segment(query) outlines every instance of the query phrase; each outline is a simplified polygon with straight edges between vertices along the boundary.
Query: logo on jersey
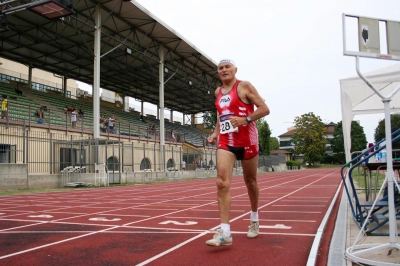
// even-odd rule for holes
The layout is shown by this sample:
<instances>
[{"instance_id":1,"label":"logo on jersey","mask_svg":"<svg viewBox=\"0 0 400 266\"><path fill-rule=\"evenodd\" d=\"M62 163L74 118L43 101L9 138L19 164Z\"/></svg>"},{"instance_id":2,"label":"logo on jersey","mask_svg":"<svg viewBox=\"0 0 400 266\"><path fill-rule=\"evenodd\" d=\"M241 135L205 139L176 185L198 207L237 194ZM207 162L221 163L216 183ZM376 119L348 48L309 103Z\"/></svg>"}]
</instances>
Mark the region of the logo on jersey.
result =
<instances>
[{"instance_id":1,"label":"logo on jersey","mask_svg":"<svg viewBox=\"0 0 400 266\"><path fill-rule=\"evenodd\" d=\"M228 107L230 104L231 99L229 95L226 95L222 96L219 102L219 104L221 108L224 107Z\"/></svg>"},{"instance_id":2,"label":"logo on jersey","mask_svg":"<svg viewBox=\"0 0 400 266\"><path fill-rule=\"evenodd\" d=\"M219 117L220 122L223 122L229 120L229 118L233 116L235 114L231 113L225 113L227 114L223 114L220 116Z\"/></svg>"}]
</instances>

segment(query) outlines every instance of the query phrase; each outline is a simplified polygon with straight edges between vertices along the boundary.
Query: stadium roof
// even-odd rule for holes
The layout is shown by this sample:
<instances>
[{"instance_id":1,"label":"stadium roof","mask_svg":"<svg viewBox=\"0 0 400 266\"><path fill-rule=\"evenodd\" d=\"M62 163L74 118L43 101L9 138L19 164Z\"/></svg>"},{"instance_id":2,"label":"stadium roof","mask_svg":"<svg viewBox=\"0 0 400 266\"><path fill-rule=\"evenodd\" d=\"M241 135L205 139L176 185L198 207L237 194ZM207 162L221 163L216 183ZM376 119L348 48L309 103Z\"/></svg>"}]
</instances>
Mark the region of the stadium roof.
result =
<instances>
[{"instance_id":1,"label":"stadium roof","mask_svg":"<svg viewBox=\"0 0 400 266\"><path fill-rule=\"evenodd\" d=\"M9 4L1 3L3 11L7 16L9 30L0 32L0 57L28 65L30 61L33 67L61 75L65 74L70 78L90 84L93 84L94 62L94 39L95 23L94 14L95 6L99 4L102 20L100 87L112 91L157 105L159 101L159 60L158 49L162 43L165 50L165 70L164 104L166 108L188 114L192 114L214 109L214 90L219 84L216 63L185 39L158 19L135 1L117 0L98 1L94 0L72 0L73 9L77 14L59 19L50 20L26 9L19 9L15 4L31 3L36 1L20 1L8 0ZM7 12L14 9L19 12Z\"/></svg>"}]
</instances>

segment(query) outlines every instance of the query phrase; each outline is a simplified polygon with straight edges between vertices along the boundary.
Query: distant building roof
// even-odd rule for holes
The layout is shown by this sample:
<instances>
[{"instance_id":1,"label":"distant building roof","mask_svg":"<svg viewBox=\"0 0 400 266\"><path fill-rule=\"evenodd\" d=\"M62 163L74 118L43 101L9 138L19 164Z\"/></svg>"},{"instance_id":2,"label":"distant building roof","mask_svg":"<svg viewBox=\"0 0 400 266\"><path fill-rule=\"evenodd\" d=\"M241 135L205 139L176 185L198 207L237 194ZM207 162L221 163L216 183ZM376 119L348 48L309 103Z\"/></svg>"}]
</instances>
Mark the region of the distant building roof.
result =
<instances>
[{"instance_id":1,"label":"distant building roof","mask_svg":"<svg viewBox=\"0 0 400 266\"><path fill-rule=\"evenodd\" d=\"M294 135L295 129L291 130L283 134L278 136L279 137L290 137Z\"/></svg>"},{"instance_id":2,"label":"distant building roof","mask_svg":"<svg viewBox=\"0 0 400 266\"><path fill-rule=\"evenodd\" d=\"M334 129L336 125L336 124L332 122L328 124L325 124L326 130L327 128L327 133L329 134L333 134L334 130ZM290 137L294 135L296 129L292 129L294 130L290 130L285 133L282 134L277 137Z\"/></svg>"},{"instance_id":3,"label":"distant building roof","mask_svg":"<svg viewBox=\"0 0 400 266\"><path fill-rule=\"evenodd\" d=\"M292 154L292 152L285 150L273 150L269 153L272 155L277 154Z\"/></svg>"}]
</instances>

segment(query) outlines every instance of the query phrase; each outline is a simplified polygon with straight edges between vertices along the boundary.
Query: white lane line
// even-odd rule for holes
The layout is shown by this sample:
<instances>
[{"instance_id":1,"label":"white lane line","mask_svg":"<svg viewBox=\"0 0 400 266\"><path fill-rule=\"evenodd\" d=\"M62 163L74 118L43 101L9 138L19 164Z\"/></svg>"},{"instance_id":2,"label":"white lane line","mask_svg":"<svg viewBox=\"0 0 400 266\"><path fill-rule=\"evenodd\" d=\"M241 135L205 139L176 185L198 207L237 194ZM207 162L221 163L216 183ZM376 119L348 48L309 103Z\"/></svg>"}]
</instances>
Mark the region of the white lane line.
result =
<instances>
[{"instance_id":1,"label":"white lane line","mask_svg":"<svg viewBox=\"0 0 400 266\"><path fill-rule=\"evenodd\" d=\"M58 244L84 237L94 234L94 233L90 233L84 235L55 242L33 248L4 256L0 258L1 259L9 257L28 252L42 248ZM184 242L179 245L168 250L167 253L179 247L209 233L210 232L206 231L193 238L190 239ZM291 180L284 183L288 183L307 178L318 174L320 173L315 173L310 175L300 177L297 179L292 178L294 177L288 176L285 180L289 179ZM308 185L304 187L296 190L290 193L288 193L284 196L267 204L260 207L261 208L269 205L270 204L288 196L301 190L307 187ZM165 216L165 214L159 215L154 217L141 220L133 222L126 224L126 226L133 224ZM100 233L121 227L119 226L113 226L113 227L99 231L95 232L96 233ZM162 255L167 254L164 252L146 261L147 263L154 260L159 257L164 256ZM21 226L3 230L0 230L0 232L29 226L33 226L36 224L32 224L34 225ZM171 213L170 214L181 212L195 208L195 207L190 208L181 210ZM249 212L230 220L232 221L236 220L240 218L249 213ZM178 200L187 199L189 197L179 197L181 198L176 198L173 200ZM272 186L259 190L264 190L272 188L276 186ZM324 178L325 176L311 183L310 185ZM209 192L201 194L203 195L210 194L216 192ZM196 207L199 207L206 206L212 203L207 204L200 205ZM212 230L216 229L220 226L218 225L211 229ZM201 196L202 195L190 196L190 198ZM243 194L235 197L243 196L247 194ZM153 188L152 193L156 192ZM170 200L166 200L163 202L167 202ZM58 220L64 220L63 218ZM40 224L45 224L43 223L37 223ZM123 209L128 209L127 207ZM54 222L53 220L49 222Z\"/></svg>"},{"instance_id":2,"label":"white lane line","mask_svg":"<svg viewBox=\"0 0 400 266\"><path fill-rule=\"evenodd\" d=\"M152 208L150 205L149 208L139 208L133 207L129 209L136 210L141 210L156 211L163 211L161 210L176 211L180 209L172 209L162 208L160 209L156 208Z\"/></svg>"},{"instance_id":3,"label":"white lane line","mask_svg":"<svg viewBox=\"0 0 400 266\"><path fill-rule=\"evenodd\" d=\"M326 205L321 205L317 204L313 205L309 205L301 204L302 205L296 204L292 204L290 205L271 205L274 207L280 206L287 207L300 207L304 206L311 207L326 207Z\"/></svg>"},{"instance_id":4,"label":"white lane line","mask_svg":"<svg viewBox=\"0 0 400 266\"><path fill-rule=\"evenodd\" d=\"M218 218L201 217L179 217L173 216L175 217L167 216L163 218L170 219L198 219L202 220L200 219L209 220L220 220L219 216Z\"/></svg>"},{"instance_id":5,"label":"white lane line","mask_svg":"<svg viewBox=\"0 0 400 266\"><path fill-rule=\"evenodd\" d=\"M201 210L197 209L191 209L190 211L206 212L211 212L209 211L214 212L219 212L219 210L214 210L208 209L210 210L199 209ZM244 210L230 210L230 212L247 212Z\"/></svg>"},{"instance_id":6,"label":"white lane line","mask_svg":"<svg viewBox=\"0 0 400 266\"><path fill-rule=\"evenodd\" d=\"M304 196L292 196L294 197L290 197L290 198L286 200L295 199L301 199L299 198L304 199L331 199L331 197L320 197Z\"/></svg>"},{"instance_id":7,"label":"white lane line","mask_svg":"<svg viewBox=\"0 0 400 266\"><path fill-rule=\"evenodd\" d=\"M280 212L285 213L296 213L300 214L305 213L323 213L321 212L320 212L316 211L318 212L306 211L288 211L284 210L286 211L258 211L261 212L271 212L275 213L277 212L282 213Z\"/></svg>"},{"instance_id":8,"label":"white lane line","mask_svg":"<svg viewBox=\"0 0 400 266\"><path fill-rule=\"evenodd\" d=\"M29 249L5 255L0 257L0 260L6 258L17 255L25 253L32 251L50 246L55 245L88 236L110 230L122 227L120 226L113 226L113 227L105 229L92 233L90 233L75 237L66 239L59 241L39 246ZM132 224L141 222L165 216L165 214L162 215L154 216L153 217L137 221L128 223L121 226L128 226ZM22 228L30 226L44 224L50 222L44 222L36 224L21 226L17 227L0 230L0 232L5 231L14 230L12 229ZM169 214L171 214L181 212L186 210L188 209L184 209L182 210L176 211ZM182 197L180 198L176 198L173 200L182 200L188 197ZM205 205L211 204L210 203L197 206L198 207L207 206ZM209 194L214 193L216 192L209 192L205 194ZM208 232L208 231L203 233L204 235L210 232ZM167 202L171 200L166 200L163 202ZM65 220L63 219L58 219L61 220ZM193 197L195 196L191 196L189 197ZM159 201L158 204L160 203ZM52 222L54 221L49 221Z\"/></svg>"},{"instance_id":9,"label":"white lane line","mask_svg":"<svg viewBox=\"0 0 400 266\"><path fill-rule=\"evenodd\" d=\"M277 219L259 219L260 222L264 221L283 222L297 222L295 223L301 222L305 222L307 223L312 222L316 222L316 220L293 220ZM246 220L250 221L250 219L243 219Z\"/></svg>"},{"instance_id":10,"label":"white lane line","mask_svg":"<svg viewBox=\"0 0 400 266\"><path fill-rule=\"evenodd\" d=\"M189 239L188 240L169 249L159 254L144 261L136 265L139 266L145 265L169 253L188 243L201 237L207 234L206 232L205 232ZM259 207L259 209L260 209L278 201L291 195L298 192L299 191L308 187L308 186L321 180L334 173L332 172L328 174L327 174L320 178L307 185L306 185L302 188L296 190L286 194L286 195L274 200L269 203ZM291 181L287 181L286 183L288 183L307 178L311 176L315 175L318 173L313 173L315 174L304 176L306 177L301 177L297 179L291 179ZM250 213L248 212L235 218L230 220L230 222L234 221L241 218L246 215ZM218 225L211 229L212 230L216 230L221 225ZM265 189L261 189L259 190L263 190Z\"/></svg>"},{"instance_id":11,"label":"white lane line","mask_svg":"<svg viewBox=\"0 0 400 266\"><path fill-rule=\"evenodd\" d=\"M133 234L131 235L138 234L196 234L203 233L205 230L183 230L169 229L169 231L156 231L158 232L152 231L104 231L100 232L96 231L22 231L8 232L11 234L50 234L59 233L63 234L80 233L95 233L97 232L101 234ZM298 236L311 236L315 237L315 234L290 233L278 232L259 232L260 235L275 235ZM230 231L234 234L246 234L249 232ZM148 228L143 228L146 229Z\"/></svg>"},{"instance_id":12,"label":"white lane line","mask_svg":"<svg viewBox=\"0 0 400 266\"><path fill-rule=\"evenodd\" d=\"M310 200L302 200L296 199L290 200L291 199L287 200L283 200L281 201L290 202L294 202L292 201L299 202L310 202ZM330 201L326 200L319 200L319 202L327 202L327 203Z\"/></svg>"}]
</instances>

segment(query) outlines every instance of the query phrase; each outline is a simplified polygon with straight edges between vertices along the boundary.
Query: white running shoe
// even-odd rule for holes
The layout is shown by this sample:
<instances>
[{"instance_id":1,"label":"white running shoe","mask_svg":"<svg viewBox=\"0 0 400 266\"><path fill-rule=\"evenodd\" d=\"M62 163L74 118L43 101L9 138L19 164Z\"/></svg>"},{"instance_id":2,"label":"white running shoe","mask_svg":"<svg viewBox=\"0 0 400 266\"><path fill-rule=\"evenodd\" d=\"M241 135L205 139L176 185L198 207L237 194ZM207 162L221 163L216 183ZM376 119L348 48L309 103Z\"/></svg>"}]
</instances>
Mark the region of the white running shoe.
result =
<instances>
[{"instance_id":1,"label":"white running shoe","mask_svg":"<svg viewBox=\"0 0 400 266\"><path fill-rule=\"evenodd\" d=\"M247 236L249 238L254 238L258 236L259 232L259 223L258 221L254 222L255 221L250 221L250 224Z\"/></svg>"},{"instance_id":2,"label":"white running shoe","mask_svg":"<svg viewBox=\"0 0 400 266\"><path fill-rule=\"evenodd\" d=\"M232 235L231 233L228 237L226 234L224 234L222 229L219 229L214 236L213 239L209 240L206 241L206 244L212 246L229 245L233 244L232 243Z\"/></svg>"}]
</instances>

